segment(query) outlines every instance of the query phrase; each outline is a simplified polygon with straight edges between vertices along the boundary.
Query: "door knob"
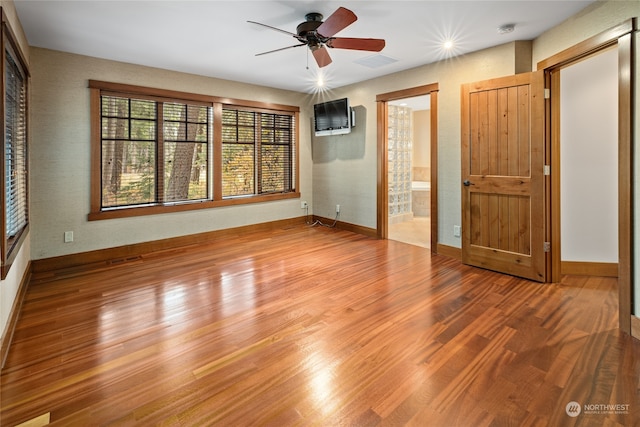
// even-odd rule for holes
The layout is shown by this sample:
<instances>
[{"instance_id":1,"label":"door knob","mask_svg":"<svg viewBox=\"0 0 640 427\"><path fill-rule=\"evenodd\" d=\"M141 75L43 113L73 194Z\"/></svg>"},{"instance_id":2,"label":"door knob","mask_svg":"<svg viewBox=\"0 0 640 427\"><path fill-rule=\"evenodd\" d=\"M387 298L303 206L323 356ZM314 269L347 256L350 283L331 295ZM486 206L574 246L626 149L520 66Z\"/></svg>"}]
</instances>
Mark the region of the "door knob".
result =
<instances>
[{"instance_id":1,"label":"door knob","mask_svg":"<svg viewBox=\"0 0 640 427\"><path fill-rule=\"evenodd\" d=\"M465 186L475 185L473 183L468 180L464 180L463 183L464 187Z\"/></svg>"}]
</instances>

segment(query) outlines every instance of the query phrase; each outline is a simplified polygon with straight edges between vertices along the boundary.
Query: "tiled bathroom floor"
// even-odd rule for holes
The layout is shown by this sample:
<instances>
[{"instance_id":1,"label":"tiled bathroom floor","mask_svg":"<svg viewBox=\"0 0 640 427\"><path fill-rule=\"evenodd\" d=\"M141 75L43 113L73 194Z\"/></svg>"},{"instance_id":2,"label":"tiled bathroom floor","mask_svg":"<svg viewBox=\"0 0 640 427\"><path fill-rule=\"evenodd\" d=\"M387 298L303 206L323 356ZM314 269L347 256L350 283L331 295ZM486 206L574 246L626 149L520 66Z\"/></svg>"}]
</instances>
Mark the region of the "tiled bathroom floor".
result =
<instances>
[{"instance_id":1,"label":"tiled bathroom floor","mask_svg":"<svg viewBox=\"0 0 640 427\"><path fill-rule=\"evenodd\" d=\"M388 237L390 240L394 240L426 248L430 248L430 217L414 217L413 220L389 225L388 233Z\"/></svg>"}]
</instances>

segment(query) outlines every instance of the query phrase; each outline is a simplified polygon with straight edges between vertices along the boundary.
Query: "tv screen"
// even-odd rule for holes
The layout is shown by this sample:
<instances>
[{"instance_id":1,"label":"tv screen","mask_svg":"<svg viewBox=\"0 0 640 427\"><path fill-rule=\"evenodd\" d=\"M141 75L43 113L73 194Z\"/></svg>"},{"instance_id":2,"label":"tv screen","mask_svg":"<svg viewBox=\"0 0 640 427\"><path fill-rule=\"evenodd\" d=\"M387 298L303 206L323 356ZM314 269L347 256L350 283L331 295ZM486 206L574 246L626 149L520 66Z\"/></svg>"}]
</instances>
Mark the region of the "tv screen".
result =
<instances>
[{"instance_id":1,"label":"tv screen","mask_svg":"<svg viewBox=\"0 0 640 427\"><path fill-rule=\"evenodd\" d=\"M314 112L315 132L316 136L336 135L350 133L352 124L352 114L347 97L341 99L325 102L314 105Z\"/></svg>"}]
</instances>

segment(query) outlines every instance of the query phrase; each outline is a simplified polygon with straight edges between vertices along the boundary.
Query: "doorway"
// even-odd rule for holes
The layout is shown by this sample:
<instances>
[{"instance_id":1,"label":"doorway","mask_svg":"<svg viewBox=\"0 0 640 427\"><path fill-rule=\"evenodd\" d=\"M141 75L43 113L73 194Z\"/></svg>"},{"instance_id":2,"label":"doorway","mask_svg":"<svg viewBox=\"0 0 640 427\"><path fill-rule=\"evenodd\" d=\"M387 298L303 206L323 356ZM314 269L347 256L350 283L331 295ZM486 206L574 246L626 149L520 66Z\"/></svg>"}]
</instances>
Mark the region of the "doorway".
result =
<instances>
[{"instance_id":1,"label":"doorway","mask_svg":"<svg viewBox=\"0 0 640 427\"><path fill-rule=\"evenodd\" d=\"M430 164L431 143L430 132L431 125L430 110L430 94L415 97L393 100L388 103L388 164L387 185L389 190L388 199L388 239L427 248L431 247L430 230L431 183Z\"/></svg>"},{"instance_id":2,"label":"doorway","mask_svg":"<svg viewBox=\"0 0 640 427\"><path fill-rule=\"evenodd\" d=\"M408 99L428 95L429 107L429 158L429 189L429 246L431 253L437 253L438 230L437 190L437 152L438 136L437 117L438 83L426 85L382 94L376 96L378 123L377 137L378 141L377 196L377 225L376 234L378 238L389 239L389 182L388 178L390 169L389 148L389 102Z\"/></svg>"},{"instance_id":3,"label":"doorway","mask_svg":"<svg viewBox=\"0 0 640 427\"><path fill-rule=\"evenodd\" d=\"M551 245L551 251L548 255L551 262L547 263L549 273L553 282L559 282L561 274L560 226L561 222L560 205L560 149L559 145L560 119L560 92L554 89L560 86L560 70L568 65L579 61L611 47L616 47L618 65L617 82L618 104L618 135L617 139L618 157L617 179L618 189L618 257L619 327L623 332L640 336L640 322L636 322L635 332L632 333L633 310L632 295L633 273L633 145L633 97L634 75L633 71L634 55L633 37L637 28L635 19L630 19L616 26L542 61L537 64L537 69L545 72L546 87L551 88L547 106L547 128L549 145L546 151L546 164L550 164L550 175L548 180L547 203L550 207L550 213L547 218L547 238Z\"/></svg>"},{"instance_id":4,"label":"doorway","mask_svg":"<svg viewBox=\"0 0 640 427\"><path fill-rule=\"evenodd\" d=\"M561 215L560 230L561 274L581 274L617 277L618 261L618 96L618 52L615 46L587 58L570 64L560 69L559 86L551 89L560 92L560 126L558 143L560 147L560 197Z\"/></svg>"}]
</instances>

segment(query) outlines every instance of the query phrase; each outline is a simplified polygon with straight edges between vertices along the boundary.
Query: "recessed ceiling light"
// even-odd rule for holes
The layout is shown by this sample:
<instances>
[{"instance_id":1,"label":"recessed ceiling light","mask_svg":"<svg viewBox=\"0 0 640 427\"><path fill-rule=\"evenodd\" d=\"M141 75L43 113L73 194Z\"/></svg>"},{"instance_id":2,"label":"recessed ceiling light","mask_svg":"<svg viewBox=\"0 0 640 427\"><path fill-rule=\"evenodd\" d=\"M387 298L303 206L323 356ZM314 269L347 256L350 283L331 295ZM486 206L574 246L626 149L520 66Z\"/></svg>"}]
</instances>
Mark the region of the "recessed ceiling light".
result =
<instances>
[{"instance_id":1,"label":"recessed ceiling light","mask_svg":"<svg viewBox=\"0 0 640 427\"><path fill-rule=\"evenodd\" d=\"M443 47L448 50L452 48L454 44L452 40L448 40L444 42Z\"/></svg>"},{"instance_id":2,"label":"recessed ceiling light","mask_svg":"<svg viewBox=\"0 0 640 427\"><path fill-rule=\"evenodd\" d=\"M506 24L497 28L498 33L501 34L507 34L513 32L515 28L515 24Z\"/></svg>"}]
</instances>

